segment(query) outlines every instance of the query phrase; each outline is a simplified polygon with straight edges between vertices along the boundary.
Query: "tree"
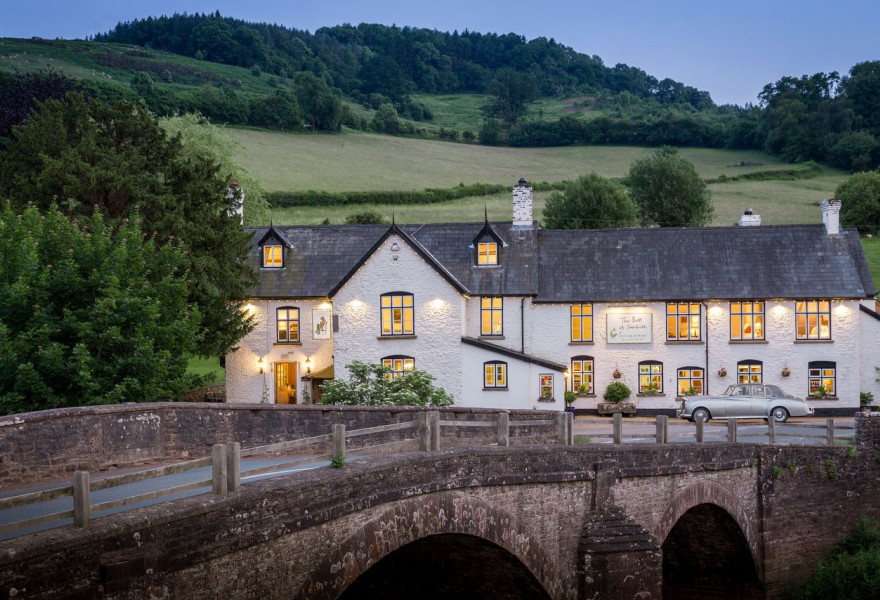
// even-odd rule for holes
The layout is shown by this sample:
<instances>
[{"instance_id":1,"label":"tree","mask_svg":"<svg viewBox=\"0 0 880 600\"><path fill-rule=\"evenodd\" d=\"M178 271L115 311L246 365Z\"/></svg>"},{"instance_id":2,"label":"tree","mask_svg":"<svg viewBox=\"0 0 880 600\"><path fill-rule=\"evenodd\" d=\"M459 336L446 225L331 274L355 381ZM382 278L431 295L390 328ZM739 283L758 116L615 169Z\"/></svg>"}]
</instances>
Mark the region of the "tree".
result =
<instances>
[{"instance_id":1,"label":"tree","mask_svg":"<svg viewBox=\"0 0 880 600\"><path fill-rule=\"evenodd\" d=\"M854 174L839 185L835 192L835 197L841 201L840 221L843 226L857 228L860 233L869 233L874 234L880 231L880 172L872 171Z\"/></svg>"},{"instance_id":2,"label":"tree","mask_svg":"<svg viewBox=\"0 0 880 600\"><path fill-rule=\"evenodd\" d=\"M691 163L679 155L677 149L664 147L657 150L652 156L635 161L631 167L627 178L632 196L639 207L643 224L670 227L704 226L711 221L714 210L710 191Z\"/></svg>"},{"instance_id":3,"label":"tree","mask_svg":"<svg viewBox=\"0 0 880 600\"><path fill-rule=\"evenodd\" d=\"M98 209L112 225L140 213L143 233L160 244L182 244L189 290L189 302L198 308L202 320L197 353L207 356L226 353L254 324L237 308L257 276L246 263L250 234L245 232L233 212L235 200L227 197L227 179L220 174L217 162L207 156L185 156L180 137L169 137L147 109L128 103L110 104L95 100L86 103L81 95L69 94L63 101L49 100L23 125L13 128L14 140L7 140L5 152L0 157L0 183L15 207L21 212L31 202L45 212L55 200L62 211L72 217L88 217Z\"/></svg>"},{"instance_id":4,"label":"tree","mask_svg":"<svg viewBox=\"0 0 880 600\"><path fill-rule=\"evenodd\" d=\"M391 103L383 103L376 112L371 122L371 126L375 131L383 133L394 134L398 133L400 127L397 112Z\"/></svg>"},{"instance_id":5,"label":"tree","mask_svg":"<svg viewBox=\"0 0 880 600\"><path fill-rule=\"evenodd\" d=\"M591 229L637 226L639 219L639 209L624 187L617 181L605 178L595 173L590 173L566 184L563 193L555 192L550 196L544 210L544 225L549 229Z\"/></svg>"},{"instance_id":6,"label":"tree","mask_svg":"<svg viewBox=\"0 0 880 600\"><path fill-rule=\"evenodd\" d=\"M819 563L812 578L801 589L796 597L799 600L871 599L880 597L880 532L878 532L876 520L862 516L850 534L837 544L826 561Z\"/></svg>"},{"instance_id":7,"label":"tree","mask_svg":"<svg viewBox=\"0 0 880 600\"><path fill-rule=\"evenodd\" d=\"M37 103L53 98L59 99L64 97L68 92L73 91L78 87L73 81L51 71L43 73L17 74L0 72L0 138L9 137L13 126L25 122L28 115L35 107Z\"/></svg>"},{"instance_id":8,"label":"tree","mask_svg":"<svg viewBox=\"0 0 880 600\"><path fill-rule=\"evenodd\" d=\"M271 218L271 208L265 196L265 192L260 182L234 160L235 155L243 146L237 139L226 133L219 127L210 123L205 117L197 113L190 113L160 120L161 127L173 137L179 137L181 142L181 156L189 160L213 162L217 164L220 174L228 181L235 181L244 192L245 204L243 208L244 224L248 226L269 225Z\"/></svg>"},{"instance_id":9,"label":"tree","mask_svg":"<svg viewBox=\"0 0 880 600\"><path fill-rule=\"evenodd\" d=\"M488 87L488 93L494 96L492 111L493 115L499 116L509 123L515 123L518 117L524 113L526 105L539 97L539 87L532 76L520 73L510 68L504 68L499 71Z\"/></svg>"},{"instance_id":10,"label":"tree","mask_svg":"<svg viewBox=\"0 0 880 600\"><path fill-rule=\"evenodd\" d=\"M454 400L447 392L432 385L434 377L424 371L414 370L405 371L396 378L391 378L390 369L379 364L371 364L355 361L347 366L351 374L349 381L337 379L323 384L321 402L325 404L360 405L438 406L447 406L453 404Z\"/></svg>"},{"instance_id":11,"label":"tree","mask_svg":"<svg viewBox=\"0 0 880 600\"><path fill-rule=\"evenodd\" d=\"M33 205L18 216L8 203L0 218L0 414L81 405L172 399L204 380L186 374L188 356L198 345L200 320L198 310L187 303L186 260L181 243L158 244L142 235L137 214L112 229L99 213L72 221L53 205L43 215Z\"/></svg>"},{"instance_id":12,"label":"tree","mask_svg":"<svg viewBox=\"0 0 880 600\"><path fill-rule=\"evenodd\" d=\"M310 125L313 132L322 131L340 131L343 115L343 106L341 100L330 90L325 81L308 72L296 74L295 82L296 86L295 91L299 106L301 110L303 120Z\"/></svg>"}]
</instances>

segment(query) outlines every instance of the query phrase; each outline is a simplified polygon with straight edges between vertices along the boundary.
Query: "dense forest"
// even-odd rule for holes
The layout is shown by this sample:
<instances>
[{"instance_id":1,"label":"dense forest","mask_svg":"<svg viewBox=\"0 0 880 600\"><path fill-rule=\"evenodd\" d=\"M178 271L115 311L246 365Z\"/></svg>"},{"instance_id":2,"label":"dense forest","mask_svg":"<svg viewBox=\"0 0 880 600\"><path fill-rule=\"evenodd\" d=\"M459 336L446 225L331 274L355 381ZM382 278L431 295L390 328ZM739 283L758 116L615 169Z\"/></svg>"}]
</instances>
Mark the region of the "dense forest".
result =
<instances>
[{"instance_id":1,"label":"dense forest","mask_svg":"<svg viewBox=\"0 0 880 600\"><path fill-rule=\"evenodd\" d=\"M555 146L573 144L671 145L765 150L792 162L812 160L855 171L873 168L880 164L880 60L858 63L844 77L835 72L785 77L762 88L756 106L716 106L708 93L669 79L660 80L635 67L622 64L607 67L598 56L584 55L551 39L470 32L451 32L373 24L343 25L318 29L315 33L269 24L255 24L214 14L182 14L124 22L94 40L135 45L145 54L157 50L248 69L267 78L274 91L266 95L245 94L230 81L199 81L200 86L183 90L179 85L193 76L186 68L161 67L134 52L104 57L106 64L140 71L125 94L143 102L156 114L197 111L216 122L291 130L338 131L342 126L405 135L436 135L444 139L512 146ZM430 109L413 96L452 93L481 93L489 96L479 130L426 129L417 124L434 119ZM575 113L549 119L531 107L540 98L578 98L580 103ZM108 97L108 87L90 83L92 94ZM37 86L0 80L4 94L13 85ZM49 91L65 88L57 83L41 86ZM351 102L368 112L351 110Z\"/></svg>"}]
</instances>

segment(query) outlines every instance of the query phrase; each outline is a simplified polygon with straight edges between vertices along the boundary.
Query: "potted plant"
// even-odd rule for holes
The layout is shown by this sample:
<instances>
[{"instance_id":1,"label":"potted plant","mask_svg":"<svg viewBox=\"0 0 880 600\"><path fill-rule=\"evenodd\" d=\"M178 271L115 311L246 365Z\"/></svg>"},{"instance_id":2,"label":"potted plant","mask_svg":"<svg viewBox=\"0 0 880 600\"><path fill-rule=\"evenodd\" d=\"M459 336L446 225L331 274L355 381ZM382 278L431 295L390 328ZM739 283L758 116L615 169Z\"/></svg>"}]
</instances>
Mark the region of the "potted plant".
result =
<instances>
[{"instance_id":1,"label":"potted plant","mask_svg":"<svg viewBox=\"0 0 880 600\"><path fill-rule=\"evenodd\" d=\"M789 377L791 373L791 372L787 365L785 366L784 366L780 374L784 377Z\"/></svg>"},{"instance_id":2,"label":"potted plant","mask_svg":"<svg viewBox=\"0 0 880 600\"><path fill-rule=\"evenodd\" d=\"M636 407L634 402L627 402L631 395L631 391L623 382L617 381L613 381L607 386L603 395L604 402L597 403L597 410L600 415L605 415L619 413L623 414L634 415L636 411Z\"/></svg>"},{"instance_id":3,"label":"potted plant","mask_svg":"<svg viewBox=\"0 0 880 600\"><path fill-rule=\"evenodd\" d=\"M615 379L620 379L622 375L621 371L616 367L615 368L612 373L612 377Z\"/></svg>"},{"instance_id":4,"label":"potted plant","mask_svg":"<svg viewBox=\"0 0 880 600\"><path fill-rule=\"evenodd\" d=\"M812 397L821 399L829 397L830 395L824 385L821 385L811 393Z\"/></svg>"},{"instance_id":5,"label":"potted plant","mask_svg":"<svg viewBox=\"0 0 880 600\"><path fill-rule=\"evenodd\" d=\"M718 371L718 376L720 377L724 377L727 375L727 371L725 367L722 366Z\"/></svg>"},{"instance_id":6,"label":"potted plant","mask_svg":"<svg viewBox=\"0 0 880 600\"><path fill-rule=\"evenodd\" d=\"M582 384L578 386L577 391L577 396L587 396L588 394L588 389L586 385L587 384Z\"/></svg>"},{"instance_id":7,"label":"potted plant","mask_svg":"<svg viewBox=\"0 0 880 600\"><path fill-rule=\"evenodd\" d=\"M565 407L565 411L574 413L576 411L572 405L575 400L577 396L574 391L565 391L564 396Z\"/></svg>"},{"instance_id":8,"label":"potted plant","mask_svg":"<svg viewBox=\"0 0 880 600\"><path fill-rule=\"evenodd\" d=\"M682 396L689 397L697 395L692 385L691 385L686 392L685 391Z\"/></svg>"},{"instance_id":9,"label":"potted plant","mask_svg":"<svg viewBox=\"0 0 880 600\"><path fill-rule=\"evenodd\" d=\"M659 387L653 383L649 383L643 387L640 393L645 396L657 396L660 392Z\"/></svg>"}]
</instances>

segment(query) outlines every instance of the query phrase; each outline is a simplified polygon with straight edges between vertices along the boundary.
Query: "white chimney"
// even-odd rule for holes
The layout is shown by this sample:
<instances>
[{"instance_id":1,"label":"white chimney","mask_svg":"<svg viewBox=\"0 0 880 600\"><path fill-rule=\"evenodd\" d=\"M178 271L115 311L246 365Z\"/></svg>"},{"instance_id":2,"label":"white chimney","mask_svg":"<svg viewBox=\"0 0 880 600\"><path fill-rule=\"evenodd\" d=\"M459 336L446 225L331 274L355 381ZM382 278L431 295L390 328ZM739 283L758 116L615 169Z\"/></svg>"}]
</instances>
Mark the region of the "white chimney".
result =
<instances>
[{"instance_id":1,"label":"white chimney","mask_svg":"<svg viewBox=\"0 0 880 600\"><path fill-rule=\"evenodd\" d=\"M822 201L821 207L823 218L823 225L824 223L828 235L835 235L840 233L840 228L839 215L841 207L841 201L836 199L830 199Z\"/></svg>"},{"instance_id":2,"label":"white chimney","mask_svg":"<svg viewBox=\"0 0 880 600\"><path fill-rule=\"evenodd\" d=\"M529 186L525 178L520 178L518 184L513 187L513 227L524 228L531 228L533 225L533 188Z\"/></svg>"},{"instance_id":3,"label":"white chimney","mask_svg":"<svg viewBox=\"0 0 880 600\"><path fill-rule=\"evenodd\" d=\"M231 217L235 215L239 216L241 225L243 225L243 208L245 193L243 189L238 185L236 181L229 181L226 198L234 201L232 206L227 211L228 216Z\"/></svg>"},{"instance_id":4,"label":"white chimney","mask_svg":"<svg viewBox=\"0 0 880 600\"><path fill-rule=\"evenodd\" d=\"M743 215L739 218L739 226L760 226L761 222L761 216L753 214L753 210L750 208L746 208Z\"/></svg>"}]
</instances>

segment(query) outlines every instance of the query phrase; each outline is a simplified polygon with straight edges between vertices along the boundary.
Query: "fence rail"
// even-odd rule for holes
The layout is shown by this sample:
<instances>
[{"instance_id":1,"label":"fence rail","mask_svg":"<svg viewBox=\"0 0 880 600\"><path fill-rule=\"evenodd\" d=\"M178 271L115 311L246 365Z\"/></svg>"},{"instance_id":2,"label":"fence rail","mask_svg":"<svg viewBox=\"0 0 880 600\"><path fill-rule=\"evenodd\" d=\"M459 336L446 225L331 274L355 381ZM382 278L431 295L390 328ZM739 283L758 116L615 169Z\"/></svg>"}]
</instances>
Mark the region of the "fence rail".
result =
<instances>
[{"instance_id":1,"label":"fence rail","mask_svg":"<svg viewBox=\"0 0 880 600\"><path fill-rule=\"evenodd\" d=\"M572 415L562 412L557 419L509 421L509 413L501 412L493 421L467 421L441 420L439 411L419 412L417 420L351 430L342 425L333 425L331 433L242 449L239 442L213 445L211 456L92 481L88 471L75 471L72 484L0 499L0 511L72 496L73 509L43 515L0 525L0 534L72 518L74 526L88 528L92 514L210 487L215 495L225 495L240 489L242 478L252 478L278 471L325 462L332 464L344 461L348 452L357 452L357 457L415 450L430 451L440 449L442 442L440 426L454 437L459 433L478 428L495 430L495 434L472 439L476 444L507 446L513 441L521 443L545 442L567 444L573 443ZM210 478L92 504L89 496L94 492L211 466ZM241 458L290 453L313 446L324 446L324 452L294 457L286 461L241 471ZM549 434L511 435L511 428L528 427L553 427ZM389 440L388 435L399 435L404 437ZM353 439L364 443L351 444Z\"/></svg>"}]
</instances>

